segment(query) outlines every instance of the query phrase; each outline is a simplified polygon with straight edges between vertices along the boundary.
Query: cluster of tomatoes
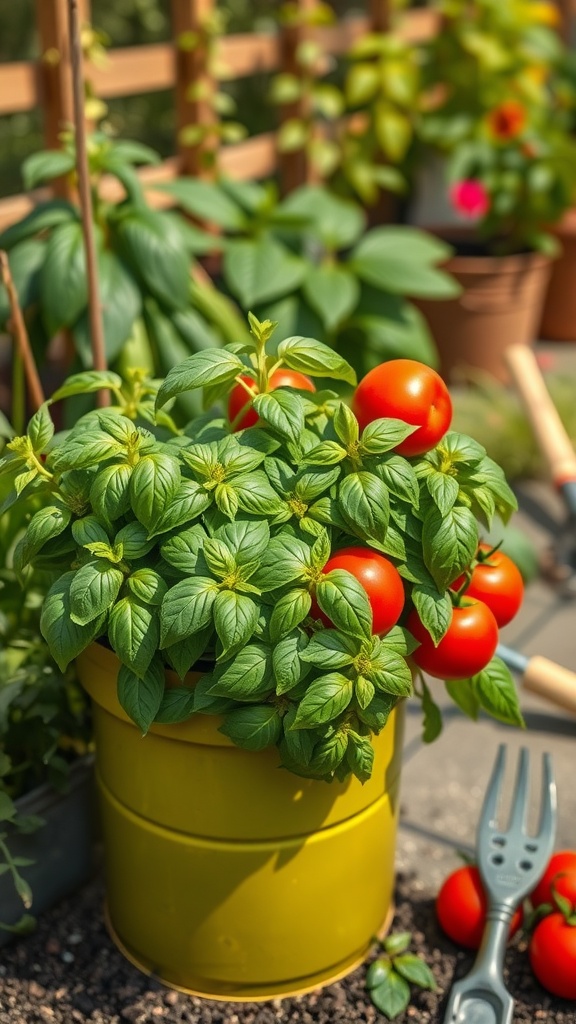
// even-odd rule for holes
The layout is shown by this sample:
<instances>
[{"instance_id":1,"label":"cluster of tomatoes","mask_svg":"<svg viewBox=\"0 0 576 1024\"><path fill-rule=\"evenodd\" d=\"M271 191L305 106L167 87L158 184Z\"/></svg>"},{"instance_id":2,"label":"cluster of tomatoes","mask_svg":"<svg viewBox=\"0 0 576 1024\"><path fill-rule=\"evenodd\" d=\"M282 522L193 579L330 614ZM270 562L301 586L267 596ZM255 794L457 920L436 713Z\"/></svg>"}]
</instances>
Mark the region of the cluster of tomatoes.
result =
<instances>
[{"instance_id":1,"label":"cluster of tomatoes","mask_svg":"<svg viewBox=\"0 0 576 1024\"><path fill-rule=\"evenodd\" d=\"M554 995L567 999L576 1000L576 851L567 850L554 853L542 878L529 897L535 922L529 938L528 953L533 972L541 985ZM478 869L471 865L466 865L451 873L443 883L436 900L436 914L443 930L456 944L472 949L477 949L481 941L486 918L487 903ZM516 933L524 921L524 908L518 908L513 917L510 928L510 938Z\"/></svg>"},{"instance_id":2,"label":"cluster of tomatoes","mask_svg":"<svg viewBox=\"0 0 576 1024\"><path fill-rule=\"evenodd\" d=\"M499 628L512 620L523 599L523 581L517 566L503 553L481 544L475 563L466 576L455 580L451 587L454 606L451 624L437 647L414 609L405 623L420 645L413 656L415 663L430 675L443 679L469 678L482 670L493 657L497 646ZM352 408L362 430L375 419L384 417L400 419L418 428L394 450L407 457L421 455L435 447L450 427L452 408L449 392L442 378L431 368L414 360L398 359L381 364L368 372L358 385L352 399ZM392 562L371 548L358 545L339 550L327 562L324 570L347 569L365 588L372 609L374 634L385 634L397 623L403 611L405 595L401 577ZM246 375L231 391L227 408L234 429L239 430L254 425L258 418L250 403L250 392L257 394L255 382ZM315 391L313 381L301 372L283 368L272 372L268 385L270 390L285 386L308 391ZM311 613L330 627L330 622L314 602Z\"/></svg>"}]
</instances>

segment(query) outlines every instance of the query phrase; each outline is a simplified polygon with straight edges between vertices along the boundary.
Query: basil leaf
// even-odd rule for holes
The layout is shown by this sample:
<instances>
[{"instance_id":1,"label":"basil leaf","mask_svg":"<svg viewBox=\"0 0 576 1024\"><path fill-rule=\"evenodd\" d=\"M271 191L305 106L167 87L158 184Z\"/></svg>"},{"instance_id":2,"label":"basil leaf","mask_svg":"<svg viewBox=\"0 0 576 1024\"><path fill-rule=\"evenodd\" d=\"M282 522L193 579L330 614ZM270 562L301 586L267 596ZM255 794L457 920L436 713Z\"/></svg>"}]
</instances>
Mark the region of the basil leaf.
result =
<instances>
[{"instance_id":1,"label":"basil leaf","mask_svg":"<svg viewBox=\"0 0 576 1024\"><path fill-rule=\"evenodd\" d=\"M351 638L331 629L322 629L313 635L301 656L303 660L321 668L334 669L351 665L359 649L359 644Z\"/></svg>"},{"instance_id":2,"label":"basil leaf","mask_svg":"<svg viewBox=\"0 0 576 1024\"><path fill-rule=\"evenodd\" d=\"M104 614L85 625L80 625L72 621L71 614L70 587L76 573L71 571L62 575L50 588L43 603L40 621L40 629L54 659L62 671L96 638L100 635L105 619Z\"/></svg>"},{"instance_id":3,"label":"basil leaf","mask_svg":"<svg viewBox=\"0 0 576 1024\"><path fill-rule=\"evenodd\" d=\"M408 502L415 509L419 509L420 495L418 481L413 466L400 455L392 455L379 462L374 471L383 481L391 493Z\"/></svg>"},{"instance_id":4,"label":"basil leaf","mask_svg":"<svg viewBox=\"0 0 576 1024\"><path fill-rule=\"evenodd\" d=\"M444 517L437 508L427 515L424 522L422 538L425 564L432 575L439 590L445 590L449 585L470 563L476 552L478 545L478 525L472 513L466 508L455 506Z\"/></svg>"},{"instance_id":5,"label":"basil leaf","mask_svg":"<svg viewBox=\"0 0 576 1024\"><path fill-rule=\"evenodd\" d=\"M355 532L359 531L363 536L380 541L385 536L389 520L389 498L387 488L380 478L369 472L361 471L344 477L338 488L338 503L343 516Z\"/></svg>"},{"instance_id":6,"label":"basil leaf","mask_svg":"<svg viewBox=\"0 0 576 1024\"><path fill-rule=\"evenodd\" d=\"M175 724L186 720L191 717L194 710L195 688L190 688L181 686L165 689L160 705L155 717L154 721L159 724Z\"/></svg>"},{"instance_id":7,"label":"basil leaf","mask_svg":"<svg viewBox=\"0 0 576 1024\"><path fill-rule=\"evenodd\" d=\"M43 453L54 434L54 425L50 416L47 403L45 401L30 419L27 429L27 435L30 440L33 449L35 453Z\"/></svg>"},{"instance_id":8,"label":"basil leaf","mask_svg":"<svg viewBox=\"0 0 576 1024\"><path fill-rule=\"evenodd\" d=\"M339 631L360 638L370 637L372 633L372 613L366 592L357 579L345 570L336 569L331 571L320 580L316 587L316 599L320 608Z\"/></svg>"},{"instance_id":9,"label":"basil leaf","mask_svg":"<svg viewBox=\"0 0 576 1024\"><path fill-rule=\"evenodd\" d=\"M352 386L356 386L356 375L351 366L333 349L314 339L300 336L295 336L283 340L278 347L278 358L289 368L318 377L329 377L336 380L344 380Z\"/></svg>"},{"instance_id":10,"label":"basil leaf","mask_svg":"<svg viewBox=\"0 0 576 1024\"><path fill-rule=\"evenodd\" d=\"M49 454L49 463L58 473L68 469L77 469L90 466L97 466L103 461L125 454L124 446L110 437L106 432L93 430L95 431L81 431L76 435L72 435Z\"/></svg>"},{"instance_id":11,"label":"basil leaf","mask_svg":"<svg viewBox=\"0 0 576 1024\"><path fill-rule=\"evenodd\" d=\"M256 471L249 474L245 474L234 477L231 482L239 507L246 512L256 515L274 516L284 510L284 504L272 488L265 473L261 471Z\"/></svg>"},{"instance_id":12,"label":"basil leaf","mask_svg":"<svg viewBox=\"0 0 576 1024\"><path fill-rule=\"evenodd\" d=\"M311 603L311 596L307 590L300 588L294 588L278 599L275 603L270 622L270 635L273 642L281 639L285 634L289 633L304 620L310 611Z\"/></svg>"},{"instance_id":13,"label":"basil leaf","mask_svg":"<svg viewBox=\"0 0 576 1024\"><path fill-rule=\"evenodd\" d=\"M358 716L361 721L367 725L373 732L377 734L383 729L387 722L391 712L397 704L397 698L390 694L377 692L366 709L358 708Z\"/></svg>"},{"instance_id":14,"label":"basil leaf","mask_svg":"<svg viewBox=\"0 0 576 1024\"><path fill-rule=\"evenodd\" d=\"M306 693L300 701L292 729L311 728L333 721L343 711L348 707L353 696L354 688L353 681L340 673L332 672L316 680L308 686Z\"/></svg>"},{"instance_id":15,"label":"basil leaf","mask_svg":"<svg viewBox=\"0 0 576 1024\"><path fill-rule=\"evenodd\" d=\"M418 427L394 418L378 418L368 424L362 433L360 441L363 451L369 454L379 454L388 452L416 431Z\"/></svg>"},{"instance_id":16,"label":"basil leaf","mask_svg":"<svg viewBox=\"0 0 576 1024\"><path fill-rule=\"evenodd\" d=\"M150 535L154 537L188 523L195 519L211 505L212 498L202 485L195 481L189 480L183 480L179 485L172 498L165 506Z\"/></svg>"},{"instance_id":17,"label":"basil leaf","mask_svg":"<svg viewBox=\"0 0 576 1024\"><path fill-rule=\"evenodd\" d=\"M427 488L442 516L446 516L448 512L452 509L458 497L460 486L457 478L450 476L442 472L434 471L426 476L426 482Z\"/></svg>"},{"instance_id":18,"label":"basil leaf","mask_svg":"<svg viewBox=\"0 0 576 1024\"><path fill-rule=\"evenodd\" d=\"M160 605L167 590L167 585L163 578L156 572L151 569L141 568L131 574L126 581L128 587L136 597L146 604L155 605Z\"/></svg>"},{"instance_id":19,"label":"basil leaf","mask_svg":"<svg viewBox=\"0 0 576 1024\"><path fill-rule=\"evenodd\" d=\"M275 589L303 578L311 564L311 548L302 541L288 535L280 535L272 538L260 566L251 579L253 584L263 592Z\"/></svg>"},{"instance_id":20,"label":"basil leaf","mask_svg":"<svg viewBox=\"0 0 576 1024\"><path fill-rule=\"evenodd\" d=\"M274 705L266 704L237 709L229 712L225 715L223 724L219 727L219 731L229 738L239 747L254 751L262 750L276 743L281 734L282 724L280 716Z\"/></svg>"},{"instance_id":21,"label":"basil leaf","mask_svg":"<svg viewBox=\"0 0 576 1024\"><path fill-rule=\"evenodd\" d=\"M371 777L374 761L374 750L369 737L363 737L351 730L348 733L348 744L346 752L346 758L351 770L358 779L363 783L367 781Z\"/></svg>"},{"instance_id":22,"label":"basil leaf","mask_svg":"<svg viewBox=\"0 0 576 1024\"><path fill-rule=\"evenodd\" d=\"M77 520L72 523L72 535L76 543L80 546L84 546L89 543L96 542L109 543L110 537L96 516L91 514Z\"/></svg>"},{"instance_id":23,"label":"basil leaf","mask_svg":"<svg viewBox=\"0 0 576 1024\"><path fill-rule=\"evenodd\" d=\"M144 526L138 522L134 521L129 523L120 529L116 535L115 540L115 545L122 544L124 559L131 561L144 557L155 547L155 541L147 539L147 532Z\"/></svg>"},{"instance_id":24,"label":"basil leaf","mask_svg":"<svg viewBox=\"0 0 576 1024\"><path fill-rule=\"evenodd\" d=\"M307 644L307 639L303 631L297 630L285 637L274 647L272 657L274 674L276 682L276 694L281 695L291 690L309 674L310 666L302 662L301 655Z\"/></svg>"},{"instance_id":25,"label":"basil leaf","mask_svg":"<svg viewBox=\"0 0 576 1024\"><path fill-rule=\"evenodd\" d=\"M147 733L160 707L164 693L165 681L164 669L160 659L154 659L141 679L125 665L121 666L118 676L118 701L128 716L141 730L144 736Z\"/></svg>"},{"instance_id":26,"label":"basil leaf","mask_svg":"<svg viewBox=\"0 0 576 1024\"><path fill-rule=\"evenodd\" d=\"M206 349L196 353L169 371L157 394L156 403L156 408L161 408L170 398L187 391L209 386L231 383L234 379L244 368L243 364L237 355L225 349Z\"/></svg>"},{"instance_id":27,"label":"basil leaf","mask_svg":"<svg viewBox=\"0 0 576 1024\"><path fill-rule=\"evenodd\" d=\"M512 675L503 661L495 656L482 672L473 677L474 688L481 706L491 715L498 720L512 725L525 727L525 723L520 709L517 690Z\"/></svg>"},{"instance_id":28,"label":"basil leaf","mask_svg":"<svg viewBox=\"0 0 576 1024\"><path fill-rule=\"evenodd\" d=\"M274 686L272 671L270 648L262 644L254 643L245 647L229 662L215 670L208 692L209 695L229 698L243 702L251 702L265 699L273 692Z\"/></svg>"},{"instance_id":29,"label":"basil leaf","mask_svg":"<svg viewBox=\"0 0 576 1024\"><path fill-rule=\"evenodd\" d=\"M322 777L331 777L343 760L346 754L348 743L348 734L344 731L337 731L328 738L315 745L312 757L310 763L310 768L316 773Z\"/></svg>"},{"instance_id":30,"label":"basil leaf","mask_svg":"<svg viewBox=\"0 0 576 1024\"><path fill-rule=\"evenodd\" d=\"M70 522L71 518L71 511L65 505L50 505L38 510L32 517L22 540L22 546L20 550L19 561L21 567L26 566L41 549L48 540L62 534Z\"/></svg>"},{"instance_id":31,"label":"basil leaf","mask_svg":"<svg viewBox=\"0 0 576 1024\"><path fill-rule=\"evenodd\" d=\"M391 694L398 697L406 697L412 694L412 676L409 666L403 657L388 649L382 648L381 653L371 659L369 668L364 673L378 689L386 694Z\"/></svg>"},{"instance_id":32,"label":"basil leaf","mask_svg":"<svg viewBox=\"0 0 576 1024\"><path fill-rule=\"evenodd\" d=\"M183 573L195 575L199 554L207 537L206 531L199 523L161 542L160 551L162 556L166 562Z\"/></svg>"},{"instance_id":33,"label":"basil leaf","mask_svg":"<svg viewBox=\"0 0 576 1024\"><path fill-rule=\"evenodd\" d=\"M253 406L259 417L266 422L283 437L291 441L298 442L305 427L304 412L304 405L299 395L291 389L280 388L271 393L261 394L256 396L253 402Z\"/></svg>"},{"instance_id":34,"label":"basil leaf","mask_svg":"<svg viewBox=\"0 0 576 1024\"><path fill-rule=\"evenodd\" d=\"M134 468L130 483L130 493L132 509L140 522L150 530L154 528L178 490L180 482L180 468L177 460L162 454L154 453L140 459Z\"/></svg>"},{"instance_id":35,"label":"basil leaf","mask_svg":"<svg viewBox=\"0 0 576 1024\"><path fill-rule=\"evenodd\" d=\"M453 607L449 596L446 592L440 592L436 588L416 583L412 590L412 599L422 622L437 646L446 633L451 623Z\"/></svg>"},{"instance_id":36,"label":"basil leaf","mask_svg":"<svg viewBox=\"0 0 576 1024\"><path fill-rule=\"evenodd\" d=\"M186 639L194 633L202 629L212 621L213 607L218 591L218 587L211 578L198 576L186 579L178 583L167 591L161 607L160 618L160 647L164 648Z\"/></svg>"},{"instance_id":37,"label":"basil leaf","mask_svg":"<svg viewBox=\"0 0 576 1024\"><path fill-rule=\"evenodd\" d=\"M219 661L228 658L232 652L247 643L254 633L259 617L259 606L249 597L230 590L224 590L217 594L214 604L214 620L215 628L223 649Z\"/></svg>"},{"instance_id":38,"label":"basil leaf","mask_svg":"<svg viewBox=\"0 0 576 1024\"><path fill-rule=\"evenodd\" d=\"M128 594L116 603L109 614L108 634L111 645L121 662L133 671L141 679L147 671L152 660L158 649L159 637L159 626L156 611L143 604L133 594Z\"/></svg>"},{"instance_id":39,"label":"basil leaf","mask_svg":"<svg viewBox=\"0 0 576 1024\"><path fill-rule=\"evenodd\" d=\"M124 579L123 573L107 561L99 560L82 566L75 574L70 586L70 612L72 620L80 625L85 625L100 616L110 608L116 600Z\"/></svg>"},{"instance_id":40,"label":"basil leaf","mask_svg":"<svg viewBox=\"0 0 576 1024\"><path fill-rule=\"evenodd\" d=\"M90 493L90 501L96 513L108 522L112 522L124 515L130 507L130 483L134 467L125 463L102 467L94 478Z\"/></svg>"}]
</instances>

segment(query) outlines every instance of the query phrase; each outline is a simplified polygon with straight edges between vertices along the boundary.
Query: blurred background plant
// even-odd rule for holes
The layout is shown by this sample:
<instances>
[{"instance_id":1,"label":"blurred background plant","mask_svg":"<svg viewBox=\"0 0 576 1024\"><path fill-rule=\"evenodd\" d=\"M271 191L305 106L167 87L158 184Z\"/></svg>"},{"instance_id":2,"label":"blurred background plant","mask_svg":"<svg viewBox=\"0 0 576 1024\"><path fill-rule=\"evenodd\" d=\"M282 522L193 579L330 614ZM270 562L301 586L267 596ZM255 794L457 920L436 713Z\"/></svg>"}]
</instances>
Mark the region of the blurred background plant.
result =
<instances>
[{"instance_id":1,"label":"blurred background plant","mask_svg":"<svg viewBox=\"0 0 576 1024\"><path fill-rule=\"evenodd\" d=\"M383 359L403 356L434 364L437 355L425 322L408 297L448 298L458 293L458 285L437 266L450 256L449 246L414 228L390 225L366 231L366 214L357 202L336 196L325 186L304 186L280 201L274 181L263 184L234 182L223 179L216 183L180 179L159 187L172 196L186 213L213 221L222 231L219 241L223 251L221 271L216 283L234 298L245 315L251 310L260 320L269 319L279 322L278 336L305 335L314 337L337 348L361 375Z\"/></svg>"},{"instance_id":2,"label":"blurred background plant","mask_svg":"<svg viewBox=\"0 0 576 1024\"><path fill-rule=\"evenodd\" d=\"M442 19L442 31L417 47L422 67L421 111L416 130L416 152L412 154L413 188L418 189L418 173L425 170L434 156L441 158L439 189L463 222L473 226L475 240L491 253L556 250L555 242L548 230L575 199L576 143L573 136L576 93L567 70L567 51L557 32L558 8L554 3L514 0L504 4L496 0L435 0Z\"/></svg>"}]
</instances>

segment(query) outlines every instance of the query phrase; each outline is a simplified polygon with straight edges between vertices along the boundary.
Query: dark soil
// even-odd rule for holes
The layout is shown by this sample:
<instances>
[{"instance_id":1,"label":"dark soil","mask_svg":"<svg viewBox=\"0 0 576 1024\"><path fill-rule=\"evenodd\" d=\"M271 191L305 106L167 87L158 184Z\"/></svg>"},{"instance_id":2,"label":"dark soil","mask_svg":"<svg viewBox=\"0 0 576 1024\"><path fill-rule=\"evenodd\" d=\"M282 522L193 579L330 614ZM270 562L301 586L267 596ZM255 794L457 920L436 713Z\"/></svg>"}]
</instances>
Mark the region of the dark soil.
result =
<instances>
[{"instance_id":1,"label":"dark soil","mask_svg":"<svg viewBox=\"0 0 576 1024\"><path fill-rule=\"evenodd\" d=\"M306 996L260 1003L223 1003L189 997L164 987L135 970L113 946L105 930L102 915L103 885L98 879L42 917L34 935L3 950L0 956L0 1024L35 1024L39 1022L109 1024L167 1022L171 1024L347 1024L375 1024L386 1020L371 1004L364 986L365 966L357 970L342 981ZM466 973L472 961L471 955L456 949L438 930L431 899L411 894L410 878L399 878L396 897L397 911L393 930L411 930L414 936L413 950L423 956L434 973L438 987L436 993L414 990L411 1006L397 1020L399 1024L442 1024L448 991L453 979ZM532 1024L541 1020L553 1024L576 1024L576 1005L550 997L537 985L530 971L523 941L516 936L507 956L506 984L516 1001L514 1024Z\"/></svg>"}]
</instances>

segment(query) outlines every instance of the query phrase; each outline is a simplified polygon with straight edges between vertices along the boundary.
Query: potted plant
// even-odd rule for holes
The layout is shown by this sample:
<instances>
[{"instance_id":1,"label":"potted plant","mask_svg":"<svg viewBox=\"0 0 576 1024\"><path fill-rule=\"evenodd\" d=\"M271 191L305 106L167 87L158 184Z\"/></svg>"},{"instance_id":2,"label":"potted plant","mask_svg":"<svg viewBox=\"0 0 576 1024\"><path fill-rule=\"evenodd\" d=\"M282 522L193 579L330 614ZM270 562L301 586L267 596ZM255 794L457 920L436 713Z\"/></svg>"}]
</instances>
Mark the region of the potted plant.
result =
<instances>
[{"instance_id":1,"label":"potted plant","mask_svg":"<svg viewBox=\"0 0 576 1024\"><path fill-rule=\"evenodd\" d=\"M423 92L412 166L427 168L412 216L452 242L457 251L447 266L462 286L462 296L448 302L421 304L441 352L441 372L448 377L459 364L478 367L505 381L506 370L501 353L509 342L534 343L557 242L550 230L573 201L576 143L569 129L565 94L557 86L557 68L564 50L550 23L555 9L549 4L521 2L510 5L483 0L449 2L441 0L436 4L442 16L442 33L420 46Z\"/></svg>"},{"instance_id":2,"label":"potted plant","mask_svg":"<svg viewBox=\"0 0 576 1024\"><path fill-rule=\"evenodd\" d=\"M93 702L107 869L108 918L113 937L133 962L178 987L221 998L254 998L303 990L344 973L359 961L391 915L403 699L413 692L423 701L426 740L439 734L440 713L418 665L443 678L453 699L474 718L482 707L507 723L521 723L515 685L495 651L499 630L487 607L449 586L476 561L479 522L508 517L516 503L501 471L471 438L450 431L449 391L434 370L411 360L394 360L371 370L354 391L351 408L332 390L317 391L311 377L355 385L354 371L335 351L312 339L295 335L271 346L274 324L250 318L251 340L195 354L169 372L164 381L143 382L136 400L115 373L87 372L71 378L51 399L107 388L114 404L86 415L64 436L54 437L48 404L34 414L25 436L13 440L0 468L12 483L14 506L40 501L16 554L20 572L41 557L57 575L43 606L41 630L61 670L74 660ZM165 407L189 388L203 392L208 411L182 430ZM474 645L461 632L469 615L476 621ZM159 426L139 414L139 401L148 411L155 401Z\"/></svg>"}]
</instances>

